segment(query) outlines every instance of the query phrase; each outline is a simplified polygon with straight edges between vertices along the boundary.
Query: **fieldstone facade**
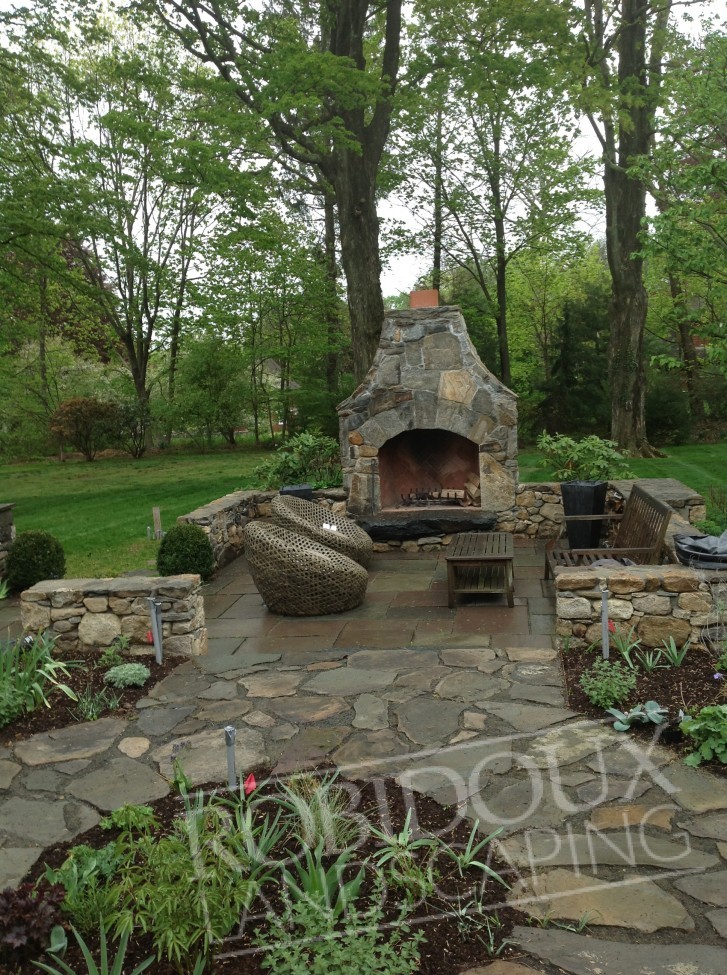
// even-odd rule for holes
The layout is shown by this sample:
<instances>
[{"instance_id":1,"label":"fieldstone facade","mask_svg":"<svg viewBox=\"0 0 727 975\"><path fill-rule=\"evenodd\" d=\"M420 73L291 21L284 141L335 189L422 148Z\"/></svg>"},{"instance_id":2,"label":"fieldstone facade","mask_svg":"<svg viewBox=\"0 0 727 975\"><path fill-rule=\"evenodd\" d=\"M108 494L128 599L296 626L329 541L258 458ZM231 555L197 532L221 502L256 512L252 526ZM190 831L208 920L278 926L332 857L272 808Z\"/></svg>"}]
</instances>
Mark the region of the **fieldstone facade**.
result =
<instances>
[{"instance_id":1,"label":"fieldstone facade","mask_svg":"<svg viewBox=\"0 0 727 975\"><path fill-rule=\"evenodd\" d=\"M583 647L601 640L601 585L603 581L609 591L608 609L609 618L620 632L626 636L633 626L644 647L656 648L671 636L679 646L688 639L700 643L704 628L721 622L719 600L715 595L715 588L722 584L727 591L727 577L673 564L657 566L608 567L577 569L557 569L555 575L556 601L556 632L559 637L569 639L572 647Z\"/></svg>"},{"instance_id":2,"label":"fieldstone facade","mask_svg":"<svg viewBox=\"0 0 727 975\"><path fill-rule=\"evenodd\" d=\"M443 488L463 488L468 477L479 481L481 510L496 513L513 510L518 477L516 396L485 368L471 343L461 311L455 306L388 312L384 322L380 345L366 379L338 408L343 470L349 513L358 518L396 506L401 488L427 486L426 480Z\"/></svg>"},{"instance_id":3,"label":"fieldstone facade","mask_svg":"<svg viewBox=\"0 0 727 975\"><path fill-rule=\"evenodd\" d=\"M70 650L108 647L120 636L129 637L129 655L147 655L155 653L146 636L151 628L150 610L146 599L152 596L161 603L164 653L172 655L197 656L207 652L207 634L200 576L191 574L166 577L122 577L114 579L67 579L42 581L21 594L21 621L25 632L36 634L44 631L55 637L59 645Z\"/></svg>"},{"instance_id":4,"label":"fieldstone facade","mask_svg":"<svg viewBox=\"0 0 727 975\"><path fill-rule=\"evenodd\" d=\"M8 553L16 537L16 531L13 520L13 513L14 504L10 503L0 504L0 577L4 576Z\"/></svg>"}]
</instances>

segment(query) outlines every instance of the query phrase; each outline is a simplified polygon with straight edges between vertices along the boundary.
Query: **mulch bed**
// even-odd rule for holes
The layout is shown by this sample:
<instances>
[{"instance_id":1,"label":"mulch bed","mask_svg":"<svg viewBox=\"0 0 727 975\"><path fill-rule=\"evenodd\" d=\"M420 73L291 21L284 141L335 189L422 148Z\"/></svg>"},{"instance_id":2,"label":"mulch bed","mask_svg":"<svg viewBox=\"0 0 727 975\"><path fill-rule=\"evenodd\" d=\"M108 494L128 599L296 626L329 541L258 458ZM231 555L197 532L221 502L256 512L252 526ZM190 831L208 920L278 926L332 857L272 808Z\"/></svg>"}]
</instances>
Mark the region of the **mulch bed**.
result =
<instances>
[{"instance_id":1,"label":"mulch bed","mask_svg":"<svg viewBox=\"0 0 727 975\"><path fill-rule=\"evenodd\" d=\"M651 699L668 710L668 722L662 725L636 725L627 733L651 740L658 732L660 744L669 745L679 754L685 757L695 749L694 741L679 730L680 711L693 716L703 707L715 704L727 704L727 675L721 680L714 679L716 654L703 646L691 646L682 665L676 668L657 669L648 674L637 665L637 686L625 701L615 707L624 712ZM600 657L600 648L591 651L569 650L561 653L568 705L571 709L582 712L595 719L612 719L602 708L592 705L579 684L581 675ZM727 777L727 766L717 760L702 763L701 767L719 775ZM610 660L621 661L623 657L611 646Z\"/></svg>"},{"instance_id":2,"label":"mulch bed","mask_svg":"<svg viewBox=\"0 0 727 975\"><path fill-rule=\"evenodd\" d=\"M511 959L522 955L521 951L506 942L514 924L526 922L523 914L504 904L506 889L473 867L460 879L456 866L443 858L438 859L441 872L435 894L419 905L409 920L412 930L424 932L425 939L420 945L419 975L454 975L471 967L487 965L496 957ZM266 922L261 918L251 918L223 946L206 971L218 975L263 975L262 953L237 954L253 946L252 935ZM404 825L407 809L402 790L391 780L378 780L376 786L372 783L351 784L362 791L358 809L373 825L382 828L381 808L387 808L393 830L397 831ZM459 818L453 809L446 809L428 797L416 796L416 815L422 832L440 832L448 845L467 844L472 825ZM69 843L50 847L25 879L33 882L43 875L45 863L56 868L63 862L72 846L84 843L98 848L114 838L114 832L95 827ZM458 902L469 903L475 894L496 927L494 949L490 955L483 939L487 933L442 914ZM179 796L175 794L150 804L163 824L167 825L184 811ZM150 937L135 937L129 945L125 967L126 971L154 952ZM492 855L491 851L483 850L479 856L510 882L514 882L507 865ZM277 884L266 882L262 892L276 913L282 905ZM69 934L69 947L64 959L76 971L84 970L80 954ZM163 958L151 967L155 975L175 975L176 970ZM369 835L360 848L360 858L377 849L378 841ZM368 874L361 892L361 904L368 903L366 895L373 887ZM398 912L393 902L386 910L385 922L397 920ZM256 771L257 782L265 782L266 772ZM98 945L92 936L87 942L97 952ZM0 965L0 975L10 975L10 970ZM380 791L384 781L385 801ZM263 803L261 815L268 811ZM214 785L200 787L211 790ZM386 903L394 899L390 893Z\"/></svg>"},{"instance_id":3,"label":"mulch bed","mask_svg":"<svg viewBox=\"0 0 727 975\"><path fill-rule=\"evenodd\" d=\"M106 689L120 698L118 707L114 709L106 708L98 717L112 716L125 717L131 713L137 700L147 695L152 688L186 659L175 656L166 657L161 665L157 664L153 656L133 657L125 661L145 663L152 673L144 687L133 687L120 690L108 686L103 680L107 669L97 666L102 652L98 650L80 651L54 650L53 658L72 665L68 677L58 677L78 695L84 692L97 693ZM6 746L35 734L61 728L82 720L73 715L79 705L63 693L49 686L46 695L51 706L47 708L41 703L34 711L27 713L0 730L0 746Z\"/></svg>"}]
</instances>

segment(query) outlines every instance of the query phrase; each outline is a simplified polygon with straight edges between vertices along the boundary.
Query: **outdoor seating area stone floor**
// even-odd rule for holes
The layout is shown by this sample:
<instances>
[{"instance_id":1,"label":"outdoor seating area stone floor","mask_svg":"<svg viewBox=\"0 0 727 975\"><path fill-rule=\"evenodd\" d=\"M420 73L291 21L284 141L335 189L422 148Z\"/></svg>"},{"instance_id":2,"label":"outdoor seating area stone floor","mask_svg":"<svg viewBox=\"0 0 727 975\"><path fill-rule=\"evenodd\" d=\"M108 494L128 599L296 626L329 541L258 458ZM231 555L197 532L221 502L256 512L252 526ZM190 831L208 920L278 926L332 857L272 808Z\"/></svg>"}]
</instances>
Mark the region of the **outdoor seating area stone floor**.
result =
<instances>
[{"instance_id":1,"label":"outdoor seating area stone floor","mask_svg":"<svg viewBox=\"0 0 727 975\"><path fill-rule=\"evenodd\" d=\"M341 767L348 778L391 774L404 787L454 806L488 830L503 826L501 849L514 867L509 895L535 922L514 931L523 953L517 962L498 960L481 975L569 972L575 975L725 975L727 964L727 779L685 767L671 751L614 733L610 726L585 720L565 707L561 673L552 643L554 612L552 583L543 582L543 551L528 543L515 549L515 607L508 610L503 597L464 600L454 609L447 609L446 567L443 553L375 555L366 599L360 608L335 616L302 619L272 616L263 605L242 558L224 569L206 589L209 654L183 664L139 702L133 721L108 718L33 737L0 754L0 887L16 881L49 845L92 827L107 809L168 794L174 753L193 783L227 778L223 726L235 725L237 772L264 765L285 772L329 762ZM551 918L569 924L574 931L551 925Z\"/></svg>"}]
</instances>

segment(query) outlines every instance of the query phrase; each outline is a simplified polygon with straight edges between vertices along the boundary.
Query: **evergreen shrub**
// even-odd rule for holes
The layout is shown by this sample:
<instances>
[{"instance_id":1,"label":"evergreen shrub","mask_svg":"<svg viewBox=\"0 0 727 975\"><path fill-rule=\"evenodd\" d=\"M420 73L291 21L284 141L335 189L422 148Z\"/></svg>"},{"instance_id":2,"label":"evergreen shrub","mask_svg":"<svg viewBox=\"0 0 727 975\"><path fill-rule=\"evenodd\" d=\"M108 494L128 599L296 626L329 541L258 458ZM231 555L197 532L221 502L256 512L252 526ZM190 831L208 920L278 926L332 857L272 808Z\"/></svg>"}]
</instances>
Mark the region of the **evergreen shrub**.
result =
<instances>
[{"instance_id":1,"label":"evergreen shrub","mask_svg":"<svg viewBox=\"0 0 727 975\"><path fill-rule=\"evenodd\" d=\"M215 568L213 551L208 536L200 526L186 523L173 526L162 539L157 557L157 569L160 575L171 575L197 573L204 579L209 579Z\"/></svg>"},{"instance_id":2,"label":"evergreen shrub","mask_svg":"<svg viewBox=\"0 0 727 975\"><path fill-rule=\"evenodd\" d=\"M13 591L21 591L29 588L42 580L62 578L65 571L65 554L60 542L49 533L39 530L19 532L8 555L6 566L6 575L9 588Z\"/></svg>"}]
</instances>

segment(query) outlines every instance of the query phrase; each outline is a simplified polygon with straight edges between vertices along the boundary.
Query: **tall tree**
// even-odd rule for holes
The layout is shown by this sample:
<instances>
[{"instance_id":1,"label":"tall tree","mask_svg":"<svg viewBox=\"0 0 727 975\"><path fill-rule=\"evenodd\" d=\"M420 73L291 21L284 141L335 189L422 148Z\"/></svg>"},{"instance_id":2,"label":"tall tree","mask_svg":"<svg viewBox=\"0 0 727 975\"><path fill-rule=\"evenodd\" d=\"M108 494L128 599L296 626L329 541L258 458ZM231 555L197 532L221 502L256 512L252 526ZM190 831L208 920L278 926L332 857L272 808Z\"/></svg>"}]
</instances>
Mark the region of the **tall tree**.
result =
<instances>
[{"instance_id":1,"label":"tall tree","mask_svg":"<svg viewBox=\"0 0 727 975\"><path fill-rule=\"evenodd\" d=\"M40 124L26 147L43 186L41 220L10 210L15 220L13 247L24 246L27 260L35 261L49 275L59 277L59 263L50 266L46 253L60 249L82 273L70 281L96 308L96 317L104 321L132 377L139 405L145 410L149 395L149 362L154 350L167 343L171 351L169 386L173 394L174 368L182 325L188 315L190 278L205 271L198 261L199 239L211 228L223 191L231 191L242 210L253 196L257 173L249 158L238 164L248 147L231 144L229 129L220 127L219 116L227 91L207 92L218 85L168 37L155 37L122 19L101 17L89 10L72 21L57 16L50 24L40 6L37 13L28 13L15 37L19 63L37 89L36 101L46 108Z\"/></svg>"},{"instance_id":2,"label":"tall tree","mask_svg":"<svg viewBox=\"0 0 727 975\"><path fill-rule=\"evenodd\" d=\"M399 68L402 0L386 0L380 6L370 0L340 0L324 3L304 2L294 6L284 0L263 6L223 0L211 4L198 0L151 0L165 22L190 52L217 69L247 110L264 119L283 154L313 168L331 188L336 201L343 268L346 276L355 375L360 380L368 369L378 345L384 312L380 281L379 226L375 200L377 175L391 120L392 104ZM324 51L321 37L329 39Z\"/></svg>"},{"instance_id":3,"label":"tall tree","mask_svg":"<svg viewBox=\"0 0 727 975\"><path fill-rule=\"evenodd\" d=\"M421 177L433 203L433 221L425 223L424 233L431 236L449 265L458 265L473 277L485 298L497 328L500 377L507 386L512 382L507 317L507 272L511 260L526 249L551 248L570 231L584 198L583 167L571 154L576 119L567 99L564 73L551 70L543 55L567 43L566 21L559 6L548 3L541 9L530 4L492 0L484 4L463 0L443 5L435 0L426 5L436 45L426 33L420 42L420 63L430 62L429 96L419 109L420 126L409 138L409 152L424 163L412 168L409 190L421 212L432 212L431 206L423 209Z\"/></svg>"},{"instance_id":4,"label":"tall tree","mask_svg":"<svg viewBox=\"0 0 727 975\"><path fill-rule=\"evenodd\" d=\"M647 184L632 168L640 158L648 155L652 147L657 113L662 97L662 71L672 2L666 0L584 0L580 37L584 49L583 104L602 151L605 197L607 255L612 284L609 310L610 340L611 435L621 448L646 456L652 455L645 427L645 375L643 345L647 308L647 293L644 284L642 242L646 211Z\"/></svg>"}]
</instances>

